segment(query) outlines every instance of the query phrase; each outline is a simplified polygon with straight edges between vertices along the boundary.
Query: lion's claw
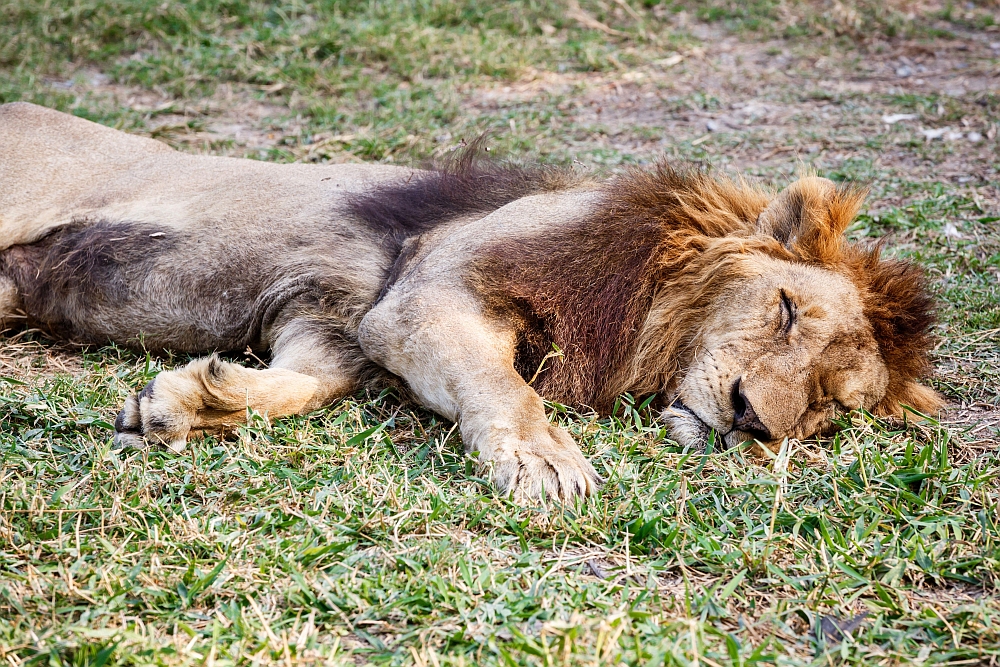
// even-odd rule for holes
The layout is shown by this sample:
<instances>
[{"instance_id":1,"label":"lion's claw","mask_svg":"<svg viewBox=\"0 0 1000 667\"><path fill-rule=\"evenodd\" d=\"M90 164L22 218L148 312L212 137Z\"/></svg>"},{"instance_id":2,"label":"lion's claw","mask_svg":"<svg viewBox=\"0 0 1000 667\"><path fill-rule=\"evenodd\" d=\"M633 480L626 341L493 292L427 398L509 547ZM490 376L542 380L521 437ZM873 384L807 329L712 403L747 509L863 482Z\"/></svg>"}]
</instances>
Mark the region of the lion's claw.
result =
<instances>
[{"instance_id":1,"label":"lion's claw","mask_svg":"<svg viewBox=\"0 0 1000 667\"><path fill-rule=\"evenodd\" d=\"M568 502L577 497L595 495L603 481L593 467L580 452L570 436L560 429L550 426L546 437L535 438L531 441L508 442L508 447L501 449L507 453L493 463L493 479L503 493L513 493L515 500L521 501L545 498Z\"/></svg>"},{"instance_id":2,"label":"lion's claw","mask_svg":"<svg viewBox=\"0 0 1000 667\"><path fill-rule=\"evenodd\" d=\"M161 443L178 454L186 448L186 438L173 436L164 428L158 428L165 420L152 418L150 414L154 395L154 380L138 393L129 396L115 421L114 443L121 447L143 448L148 443Z\"/></svg>"}]
</instances>

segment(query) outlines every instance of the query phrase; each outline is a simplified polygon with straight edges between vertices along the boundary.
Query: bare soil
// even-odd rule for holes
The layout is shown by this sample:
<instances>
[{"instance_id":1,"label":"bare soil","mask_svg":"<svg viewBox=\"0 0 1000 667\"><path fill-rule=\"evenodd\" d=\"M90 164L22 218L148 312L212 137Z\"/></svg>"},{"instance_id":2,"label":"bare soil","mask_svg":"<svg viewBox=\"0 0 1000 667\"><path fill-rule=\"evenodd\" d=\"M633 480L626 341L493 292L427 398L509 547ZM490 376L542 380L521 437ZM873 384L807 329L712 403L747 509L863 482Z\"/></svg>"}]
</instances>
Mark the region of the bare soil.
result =
<instances>
[{"instance_id":1,"label":"bare soil","mask_svg":"<svg viewBox=\"0 0 1000 667\"><path fill-rule=\"evenodd\" d=\"M828 45L816 49L783 41L763 42L746 41L711 26L699 25L696 31L703 45L661 60L662 66L614 73L580 73L530 72L520 82L466 91L467 106L472 113L534 103L553 97L568 98L560 107L571 124L596 130L576 140L580 148L603 147L648 156L671 152L671 146L683 141L707 141L713 134L730 134L725 146L710 151L712 161L745 171L764 172L804 162L828 169L848 159L871 156L878 168L908 181L949 180L974 190L986 205L996 208L996 120L986 109L983 95L997 91L1000 80L1000 33L971 33L959 39L874 44L862 51L839 51ZM892 101L909 96L946 98L935 110L888 124L883 118L908 111ZM947 128L962 137L927 139L919 130ZM943 149L930 156L905 144L915 140ZM872 139L888 134L892 142L874 152L865 145ZM872 202L872 206L897 205L900 201L890 198ZM699 107L695 100L711 100L709 109Z\"/></svg>"}]
</instances>

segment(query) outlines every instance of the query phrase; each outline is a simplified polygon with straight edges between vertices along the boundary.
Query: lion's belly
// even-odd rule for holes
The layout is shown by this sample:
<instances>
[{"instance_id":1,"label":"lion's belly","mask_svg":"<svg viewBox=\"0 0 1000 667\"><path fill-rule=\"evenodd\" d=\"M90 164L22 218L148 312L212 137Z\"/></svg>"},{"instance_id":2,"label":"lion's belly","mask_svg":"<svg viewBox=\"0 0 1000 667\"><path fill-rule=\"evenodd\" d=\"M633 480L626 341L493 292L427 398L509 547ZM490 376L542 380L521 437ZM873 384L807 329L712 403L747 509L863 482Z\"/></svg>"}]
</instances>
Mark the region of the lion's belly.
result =
<instances>
[{"instance_id":1,"label":"lion's belly","mask_svg":"<svg viewBox=\"0 0 1000 667\"><path fill-rule=\"evenodd\" d=\"M373 239L330 225L307 229L281 228L235 230L224 224L202 227L196 235L149 223L99 222L66 226L33 244L17 246L0 253L0 270L14 280L29 321L60 336L84 343L113 342L127 346L193 352L267 347L270 327L294 309L321 312L329 325L351 336L352 314L371 305L381 288L390 261Z\"/></svg>"}]
</instances>

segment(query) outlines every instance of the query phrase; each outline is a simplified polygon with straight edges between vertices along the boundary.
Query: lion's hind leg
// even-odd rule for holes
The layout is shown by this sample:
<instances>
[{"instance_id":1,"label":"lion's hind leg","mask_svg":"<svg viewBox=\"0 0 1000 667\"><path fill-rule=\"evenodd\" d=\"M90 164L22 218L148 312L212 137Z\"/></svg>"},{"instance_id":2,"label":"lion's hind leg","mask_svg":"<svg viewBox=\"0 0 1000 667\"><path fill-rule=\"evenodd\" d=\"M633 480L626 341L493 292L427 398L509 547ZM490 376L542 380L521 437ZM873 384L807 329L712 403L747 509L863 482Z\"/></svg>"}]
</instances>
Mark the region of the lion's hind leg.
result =
<instances>
[{"instance_id":1,"label":"lion's hind leg","mask_svg":"<svg viewBox=\"0 0 1000 667\"><path fill-rule=\"evenodd\" d=\"M25 316L22 310L22 305L16 284L12 279L0 272L0 332L10 328L21 325L25 320Z\"/></svg>"},{"instance_id":2,"label":"lion's hind leg","mask_svg":"<svg viewBox=\"0 0 1000 667\"><path fill-rule=\"evenodd\" d=\"M224 361L214 356L198 359L179 369L161 373L140 392L128 398L115 423L117 440L122 444L140 445L142 439L163 444L177 452L184 450L189 434L215 430L245 422L248 407L273 417L308 412L320 387L320 382L317 378L284 369L271 368L263 370L250 369L234 363Z\"/></svg>"},{"instance_id":3,"label":"lion's hind leg","mask_svg":"<svg viewBox=\"0 0 1000 667\"><path fill-rule=\"evenodd\" d=\"M359 383L344 352L311 337L281 336L277 342L272 367L260 370L221 360L215 355L195 360L181 368L161 373L142 390L127 399L115 422L116 441L123 445L141 446L145 442L163 444L177 452L183 451L189 436L204 432L216 432L245 422L248 408L273 418L288 415L308 413L330 403L353 390Z\"/></svg>"}]
</instances>

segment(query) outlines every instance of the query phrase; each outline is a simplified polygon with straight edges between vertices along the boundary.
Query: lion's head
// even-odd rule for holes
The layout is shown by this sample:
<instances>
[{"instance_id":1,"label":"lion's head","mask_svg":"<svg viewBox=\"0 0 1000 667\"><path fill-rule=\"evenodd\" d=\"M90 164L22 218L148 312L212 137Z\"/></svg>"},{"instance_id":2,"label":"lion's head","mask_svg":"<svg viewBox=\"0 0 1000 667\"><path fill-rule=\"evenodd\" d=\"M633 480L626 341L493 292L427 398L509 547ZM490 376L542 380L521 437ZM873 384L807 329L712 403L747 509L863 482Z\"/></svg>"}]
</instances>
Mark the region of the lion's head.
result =
<instances>
[{"instance_id":1,"label":"lion's head","mask_svg":"<svg viewBox=\"0 0 1000 667\"><path fill-rule=\"evenodd\" d=\"M632 376L648 375L649 367L661 369L653 375L670 402L662 414L677 441L685 445L703 445L713 428L727 447L753 438L767 444L831 431L836 416L860 407L879 414L901 414L904 405L926 413L941 407L939 395L916 381L927 372L933 307L920 270L910 263L879 258L879 248L863 248L847 242L844 233L863 202L864 191L814 177L803 177L775 196L743 183L660 171L659 184L669 179L677 194L668 207L675 221L661 249L654 297L640 336Z\"/></svg>"}]
</instances>

